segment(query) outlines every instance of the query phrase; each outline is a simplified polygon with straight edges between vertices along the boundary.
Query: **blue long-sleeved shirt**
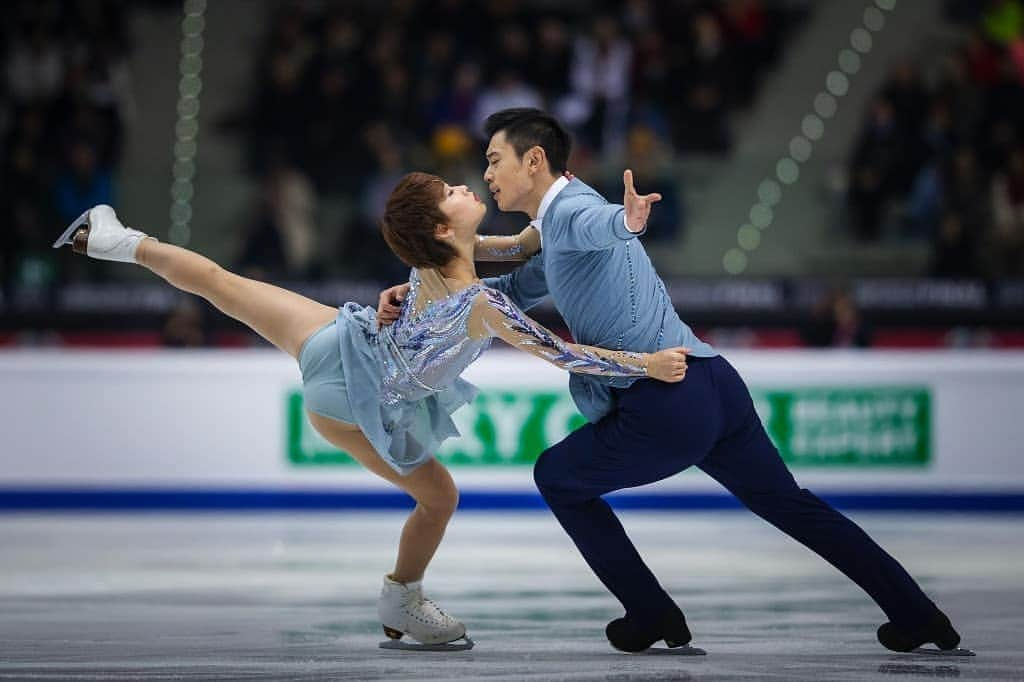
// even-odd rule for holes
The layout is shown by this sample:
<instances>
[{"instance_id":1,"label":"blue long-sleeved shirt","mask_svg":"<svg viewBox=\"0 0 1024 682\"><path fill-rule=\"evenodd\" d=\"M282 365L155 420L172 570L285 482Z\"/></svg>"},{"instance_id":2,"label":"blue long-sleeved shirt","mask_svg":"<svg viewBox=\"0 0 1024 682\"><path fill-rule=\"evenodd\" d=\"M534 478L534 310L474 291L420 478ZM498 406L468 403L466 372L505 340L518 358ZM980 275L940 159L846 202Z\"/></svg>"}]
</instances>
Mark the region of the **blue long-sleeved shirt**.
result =
<instances>
[{"instance_id":1,"label":"blue long-sleeved shirt","mask_svg":"<svg viewBox=\"0 0 1024 682\"><path fill-rule=\"evenodd\" d=\"M485 279L484 283L507 294L521 309L530 309L549 294L577 342L613 350L652 352L669 347L686 346L694 357L712 357L718 354L710 345L700 340L676 313L664 285L637 236L625 228L623 205L609 203L597 192L575 178L556 195L543 216L543 249L520 268L504 276ZM606 377L572 374L570 378L570 391L579 410L590 422L595 422L612 410L615 404L608 387L627 387L637 379L626 377Z\"/></svg>"}]
</instances>

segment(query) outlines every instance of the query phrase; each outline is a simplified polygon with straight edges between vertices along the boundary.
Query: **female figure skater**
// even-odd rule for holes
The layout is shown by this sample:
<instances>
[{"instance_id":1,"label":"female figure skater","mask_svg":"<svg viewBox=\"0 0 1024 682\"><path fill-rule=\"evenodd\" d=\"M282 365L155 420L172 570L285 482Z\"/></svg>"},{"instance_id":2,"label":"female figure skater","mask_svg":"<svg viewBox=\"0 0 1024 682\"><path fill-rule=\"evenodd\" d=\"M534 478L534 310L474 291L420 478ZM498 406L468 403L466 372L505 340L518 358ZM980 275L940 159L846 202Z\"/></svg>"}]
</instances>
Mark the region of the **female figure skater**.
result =
<instances>
[{"instance_id":1,"label":"female figure skater","mask_svg":"<svg viewBox=\"0 0 1024 682\"><path fill-rule=\"evenodd\" d=\"M462 649L472 647L464 625L422 595L421 580L457 505L458 493L449 472L432 455L442 440L459 434L449 415L474 397L475 389L458 376L496 337L571 372L646 377L672 382L684 379L687 348L672 348L653 353L616 352L564 342L519 311L504 294L485 286L475 275L474 254L487 258L527 258L539 249L539 237L531 227L514 237L477 238L476 232L487 206L465 187L452 187L436 176L414 172L401 180L389 199L381 226L388 245L411 269L410 288L397 321L378 330L375 310L350 303L336 309L271 285L232 274L200 254L168 244L122 225L110 206L101 205L88 210L55 242L54 249L70 243L74 251L94 258L141 264L179 289L199 295L226 314L248 325L272 344L297 359L302 374L305 405L310 422L325 439L413 497L417 504L403 527L394 571L385 576L377 610L392 647ZM406 645L397 641L406 634L420 644Z\"/></svg>"}]
</instances>

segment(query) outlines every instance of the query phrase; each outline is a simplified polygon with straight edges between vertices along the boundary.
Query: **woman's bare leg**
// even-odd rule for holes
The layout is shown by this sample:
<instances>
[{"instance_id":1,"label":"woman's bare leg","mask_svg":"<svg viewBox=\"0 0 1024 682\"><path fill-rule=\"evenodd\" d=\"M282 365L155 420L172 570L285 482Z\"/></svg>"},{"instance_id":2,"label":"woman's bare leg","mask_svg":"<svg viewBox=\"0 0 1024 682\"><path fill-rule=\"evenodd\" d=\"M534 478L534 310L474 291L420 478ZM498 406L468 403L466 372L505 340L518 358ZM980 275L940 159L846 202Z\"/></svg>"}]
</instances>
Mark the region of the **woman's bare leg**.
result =
<instances>
[{"instance_id":1,"label":"woman's bare leg","mask_svg":"<svg viewBox=\"0 0 1024 682\"><path fill-rule=\"evenodd\" d=\"M387 465L356 426L308 412L311 423L322 436L334 445L348 453L373 473L395 484L414 498L417 505L408 518L402 531L395 568L390 576L393 580L404 583L420 580L442 539L448 522L454 512L458 502L458 492L448 470L433 458L405 477L400 475Z\"/></svg>"},{"instance_id":2,"label":"woman's bare leg","mask_svg":"<svg viewBox=\"0 0 1024 682\"><path fill-rule=\"evenodd\" d=\"M290 291L231 273L204 256L186 249L145 238L139 246L135 256L137 262L163 278L177 288L200 296L231 317L244 323L278 348L296 357L304 341L314 332L336 318L337 310Z\"/></svg>"}]
</instances>

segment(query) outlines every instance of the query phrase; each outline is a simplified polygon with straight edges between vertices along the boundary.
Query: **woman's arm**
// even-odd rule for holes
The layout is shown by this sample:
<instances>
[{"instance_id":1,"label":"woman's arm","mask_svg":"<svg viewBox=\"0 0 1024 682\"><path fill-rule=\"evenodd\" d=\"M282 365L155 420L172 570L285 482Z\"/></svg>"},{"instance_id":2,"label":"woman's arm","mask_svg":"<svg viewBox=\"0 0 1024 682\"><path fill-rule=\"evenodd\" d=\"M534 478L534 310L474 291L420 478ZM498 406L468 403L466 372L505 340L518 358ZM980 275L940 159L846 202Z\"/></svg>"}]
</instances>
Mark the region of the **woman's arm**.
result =
<instances>
[{"instance_id":1,"label":"woman's arm","mask_svg":"<svg viewBox=\"0 0 1024 682\"><path fill-rule=\"evenodd\" d=\"M529 225L516 235L494 235L490 236L478 235L474 251L474 257L476 261L496 262L501 261L526 261L540 249L540 234L537 229Z\"/></svg>"},{"instance_id":2,"label":"woman's arm","mask_svg":"<svg viewBox=\"0 0 1024 682\"><path fill-rule=\"evenodd\" d=\"M681 381L686 373L686 348L667 349L653 353L644 353L624 351L612 351L597 347L565 342L521 311L504 294L486 288L476 299L471 329L476 337L488 336L501 338L513 347L541 358L567 371L594 375L615 376L649 377L669 382Z\"/></svg>"}]
</instances>

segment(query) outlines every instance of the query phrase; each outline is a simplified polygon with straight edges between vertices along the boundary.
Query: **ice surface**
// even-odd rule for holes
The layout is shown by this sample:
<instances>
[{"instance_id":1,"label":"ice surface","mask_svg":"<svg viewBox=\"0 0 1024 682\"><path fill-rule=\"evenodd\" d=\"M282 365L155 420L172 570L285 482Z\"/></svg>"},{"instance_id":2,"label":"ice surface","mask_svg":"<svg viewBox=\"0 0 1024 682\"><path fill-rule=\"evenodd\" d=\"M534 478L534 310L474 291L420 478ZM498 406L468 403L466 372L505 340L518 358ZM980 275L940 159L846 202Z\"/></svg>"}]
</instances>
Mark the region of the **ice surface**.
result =
<instances>
[{"instance_id":1,"label":"ice surface","mask_svg":"<svg viewBox=\"0 0 1024 682\"><path fill-rule=\"evenodd\" d=\"M424 583L427 594L466 623L477 648L463 653L383 651L375 604L382 575L392 568L401 514L0 515L0 679L428 680L823 680L910 679L944 677L978 680L1024 679L1024 591L1024 527L1019 516L859 514L855 519L908 568L953 620L976 657L963 659L886 652L873 633L885 617L862 592L817 557L746 512L626 514L623 518L641 552L686 613L697 646L707 649L708 656L632 656L612 651L602 634L605 622L622 614L615 600L599 585L550 514L458 513Z\"/></svg>"}]
</instances>

